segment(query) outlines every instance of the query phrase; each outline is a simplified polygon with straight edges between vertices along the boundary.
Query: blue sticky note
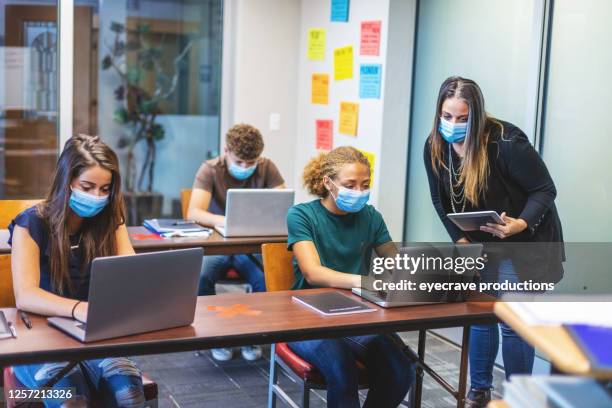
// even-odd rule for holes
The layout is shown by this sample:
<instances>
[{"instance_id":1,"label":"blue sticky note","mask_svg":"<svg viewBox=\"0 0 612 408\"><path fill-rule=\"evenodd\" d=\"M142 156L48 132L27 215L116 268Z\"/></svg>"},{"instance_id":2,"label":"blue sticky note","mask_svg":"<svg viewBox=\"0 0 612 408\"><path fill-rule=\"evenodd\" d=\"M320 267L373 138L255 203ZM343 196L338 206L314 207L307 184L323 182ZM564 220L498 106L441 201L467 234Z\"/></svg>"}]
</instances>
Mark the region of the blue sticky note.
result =
<instances>
[{"instance_id":1,"label":"blue sticky note","mask_svg":"<svg viewBox=\"0 0 612 408\"><path fill-rule=\"evenodd\" d=\"M379 99L381 91L381 82L382 68L381 64L362 64L360 67L360 86L359 97L365 99Z\"/></svg>"},{"instance_id":2,"label":"blue sticky note","mask_svg":"<svg viewBox=\"0 0 612 408\"><path fill-rule=\"evenodd\" d=\"M350 0L331 0L331 22L348 22L349 14Z\"/></svg>"}]
</instances>

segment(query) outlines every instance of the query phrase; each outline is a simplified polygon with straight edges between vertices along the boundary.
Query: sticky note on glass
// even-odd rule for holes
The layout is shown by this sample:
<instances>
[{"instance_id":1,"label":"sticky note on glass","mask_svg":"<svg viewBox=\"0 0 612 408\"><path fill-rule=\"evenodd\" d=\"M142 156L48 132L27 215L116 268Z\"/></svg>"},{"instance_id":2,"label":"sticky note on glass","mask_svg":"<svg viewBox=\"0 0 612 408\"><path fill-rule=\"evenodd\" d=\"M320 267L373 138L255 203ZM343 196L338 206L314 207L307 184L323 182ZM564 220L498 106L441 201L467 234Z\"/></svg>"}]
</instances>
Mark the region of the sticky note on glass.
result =
<instances>
[{"instance_id":1,"label":"sticky note on glass","mask_svg":"<svg viewBox=\"0 0 612 408\"><path fill-rule=\"evenodd\" d=\"M329 89L329 75L322 73L312 73L311 94L311 104L321 104L328 105Z\"/></svg>"},{"instance_id":2,"label":"sticky note on glass","mask_svg":"<svg viewBox=\"0 0 612 408\"><path fill-rule=\"evenodd\" d=\"M381 82L382 68L381 64L362 64L360 67L360 78L359 97L365 99L379 99L381 91Z\"/></svg>"},{"instance_id":3,"label":"sticky note on glass","mask_svg":"<svg viewBox=\"0 0 612 408\"><path fill-rule=\"evenodd\" d=\"M352 136L357 136L359 105L358 103L346 102L341 102L340 110L339 129L339 133Z\"/></svg>"},{"instance_id":4,"label":"sticky note on glass","mask_svg":"<svg viewBox=\"0 0 612 408\"><path fill-rule=\"evenodd\" d=\"M353 46L345 46L347 47L336 48L334 51L334 80L342 80L349 79L353 78Z\"/></svg>"},{"instance_id":5,"label":"sticky note on glass","mask_svg":"<svg viewBox=\"0 0 612 408\"><path fill-rule=\"evenodd\" d=\"M350 1L348 0L331 0L331 22L348 22L349 15Z\"/></svg>"},{"instance_id":6,"label":"sticky note on glass","mask_svg":"<svg viewBox=\"0 0 612 408\"><path fill-rule=\"evenodd\" d=\"M308 32L308 37L307 56L309 60L316 61L323 61L325 58L326 36L326 29L311 28Z\"/></svg>"},{"instance_id":7,"label":"sticky note on glass","mask_svg":"<svg viewBox=\"0 0 612 408\"><path fill-rule=\"evenodd\" d=\"M365 155L368 160L370 164L371 173L370 177L370 185L372 185L374 180L374 175L375 159L375 155L374 153L359 149L361 153Z\"/></svg>"},{"instance_id":8,"label":"sticky note on glass","mask_svg":"<svg viewBox=\"0 0 612 408\"><path fill-rule=\"evenodd\" d=\"M365 56L378 56L380 53L381 29L381 21L363 21L361 24L360 49L360 55Z\"/></svg>"},{"instance_id":9,"label":"sticky note on glass","mask_svg":"<svg viewBox=\"0 0 612 408\"><path fill-rule=\"evenodd\" d=\"M333 146L333 120L316 120L316 149L319 150L328 151L332 150Z\"/></svg>"}]
</instances>

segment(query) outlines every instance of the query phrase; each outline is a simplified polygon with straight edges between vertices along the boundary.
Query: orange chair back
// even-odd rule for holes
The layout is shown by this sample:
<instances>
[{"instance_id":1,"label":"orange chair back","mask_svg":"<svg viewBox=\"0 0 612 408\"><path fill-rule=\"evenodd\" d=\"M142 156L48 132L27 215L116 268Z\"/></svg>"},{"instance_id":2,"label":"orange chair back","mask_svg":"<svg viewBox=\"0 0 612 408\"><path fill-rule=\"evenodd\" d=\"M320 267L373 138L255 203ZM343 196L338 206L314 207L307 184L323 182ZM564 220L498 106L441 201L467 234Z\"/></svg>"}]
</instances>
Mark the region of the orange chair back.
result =
<instances>
[{"instance_id":1,"label":"orange chair back","mask_svg":"<svg viewBox=\"0 0 612 408\"><path fill-rule=\"evenodd\" d=\"M187 215L192 192L192 189L181 189L180 194L181 207L182 215L183 219L187 219Z\"/></svg>"},{"instance_id":2,"label":"orange chair back","mask_svg":"<svg viewBox=\"0 0 612 408\"><path fill-rule=\"evenodd\" d=\"M262 245L262 253L263 265L266 287L266 291L274 291L289 290L294 285L295 279L292 260L293 260L293 255L292 251L287 250L287 243L267 243Z\"/></svg>"},{"instance_id":3,"label":"orange chair back","mask_svg":"<svg viewBox=\"0 0 612 408\"><path fill-rule=\"evenodd\" d=\"M0 255L0 307L15 307L15 302L11 269L11 255ZM41 202L43 200L0 200L0 229L6 229L15 216L24 210Z\"/></svg>"}]
</instances>

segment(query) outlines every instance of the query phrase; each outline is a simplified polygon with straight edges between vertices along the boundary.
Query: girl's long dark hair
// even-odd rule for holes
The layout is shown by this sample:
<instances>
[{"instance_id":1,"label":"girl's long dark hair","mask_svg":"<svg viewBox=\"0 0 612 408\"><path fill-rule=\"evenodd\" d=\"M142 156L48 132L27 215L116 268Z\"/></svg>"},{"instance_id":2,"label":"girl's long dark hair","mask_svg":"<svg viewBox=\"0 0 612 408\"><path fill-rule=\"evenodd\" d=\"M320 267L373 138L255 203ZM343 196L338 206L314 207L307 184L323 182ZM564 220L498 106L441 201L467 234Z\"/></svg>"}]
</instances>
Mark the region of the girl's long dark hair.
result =
<instances>
[{"instance_id":1,"label":"girl's long dark hair","mask_svg":"<svg viewBox=\"0 0 612 408\"><path fill-rule=\"evenodd\" d=\"M478 205L479 197L486 191L489 172L487 146L489 141L492 128L496 126L500 127L503 134L503 124L486 114L484 99L480 87L472 80L456 76L447 78L440 87L432 129L428 138L431 149L431 157L432 167L437 175L446 166L443 159L444 149L446 143L438 131L443 103L449 98L456 97L465 102L468 106L469 110L465 143L465 151L459 181L464 187L466 199L474 206Z\"/></svg>"},{"instance_id":2,"label":"girl's long dark hair","mask_svg":"<svg viewBox=\"0 0 612 408\"><path fill-rule=\"evenodd\" d=\"M108 204L96 217L82 219L80 245L84 254L83 267L88 264L96 257L113 255L117 253L116 229L125 222L125 216L118 159L113 150L96 136L77 135L67 141L59 158L50 189L46 198L38 207L38 211L48 227L50 235L50 250L49 257L52 289L61 295L74 290L68 277L68 265L70 254L70 243L67 223L69 212L70 186L72 181L90 167L99 166L111 172L112 177Z\"/></svg>"}]
</instances>

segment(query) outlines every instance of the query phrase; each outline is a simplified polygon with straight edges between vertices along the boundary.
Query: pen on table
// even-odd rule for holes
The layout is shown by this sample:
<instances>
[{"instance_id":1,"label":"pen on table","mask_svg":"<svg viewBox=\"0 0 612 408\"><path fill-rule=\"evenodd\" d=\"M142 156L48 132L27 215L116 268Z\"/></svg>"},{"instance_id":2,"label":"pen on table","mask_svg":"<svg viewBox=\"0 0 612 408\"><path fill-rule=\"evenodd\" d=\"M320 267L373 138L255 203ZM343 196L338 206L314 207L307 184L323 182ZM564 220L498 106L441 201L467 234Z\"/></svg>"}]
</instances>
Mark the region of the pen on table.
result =
<instances>
[{"instance_id":1,"label":"pen on table","mask_svg":"<svg viewBox=\"0 0 612 408\"><path fill-rule=\"evenodd\" d=\"M8 325L11 332L12 337L16 339L17 338L17 334L16 329L13 323L12 322L8 322Z\"/></svg>"},{"instance_id":2,"label":"pen on table","mask_svg":"<svg viewBox=\"0 0 612 408\"><path fill-rule=\"evenodd\" d=\"M32 324L28 317L28 316L25 312L21 311L19 311L21 319L26 327L28 328L26 329L30 329L32 328Z\"/></svg>"}]
</instances>

